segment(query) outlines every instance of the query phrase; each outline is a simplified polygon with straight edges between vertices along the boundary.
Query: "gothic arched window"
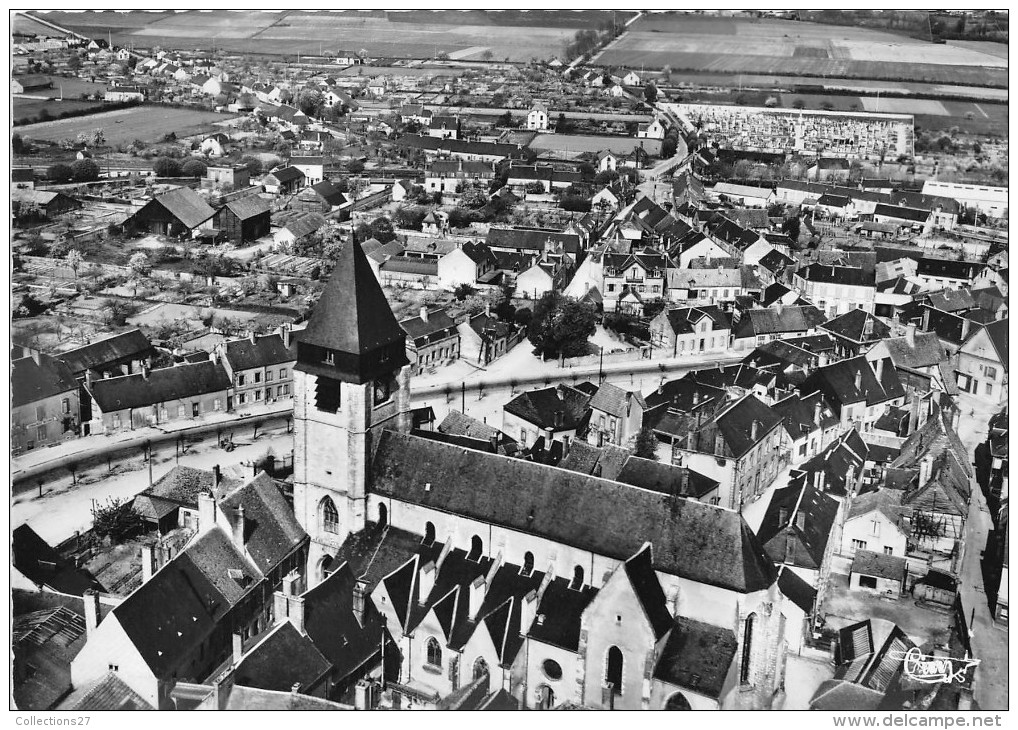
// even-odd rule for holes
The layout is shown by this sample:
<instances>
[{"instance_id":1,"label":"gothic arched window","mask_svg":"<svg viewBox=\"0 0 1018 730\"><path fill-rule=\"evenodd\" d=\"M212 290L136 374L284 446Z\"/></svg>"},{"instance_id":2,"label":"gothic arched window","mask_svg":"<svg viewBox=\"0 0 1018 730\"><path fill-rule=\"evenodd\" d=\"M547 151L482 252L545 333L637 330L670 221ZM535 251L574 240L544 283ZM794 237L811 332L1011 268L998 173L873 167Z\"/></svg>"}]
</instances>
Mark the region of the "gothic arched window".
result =
<instances>
[{"instance_id":1,"label":"gothic arched window","mask_svg":"<svg viewBox=\"0 0 1018 730\"><path fill-rule=\"evenodd\" d=\"M320 507L320 512L322 520L322 527L325 532L335 533L339 533L339 516L338 511L333 501L329 497L325 497L322 501Z\"/></svg>"}]
</instances>

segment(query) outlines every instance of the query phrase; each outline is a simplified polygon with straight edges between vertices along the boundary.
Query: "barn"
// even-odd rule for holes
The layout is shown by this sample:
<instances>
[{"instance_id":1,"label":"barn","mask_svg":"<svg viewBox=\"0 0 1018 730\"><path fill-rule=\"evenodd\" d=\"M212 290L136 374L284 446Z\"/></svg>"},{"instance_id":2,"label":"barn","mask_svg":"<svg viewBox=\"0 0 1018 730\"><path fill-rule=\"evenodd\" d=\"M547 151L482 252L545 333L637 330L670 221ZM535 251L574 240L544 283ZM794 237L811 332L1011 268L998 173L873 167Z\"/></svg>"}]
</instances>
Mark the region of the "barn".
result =
<instances>
[{"instance_id":1,"label":"barn","mask_svg":"<svg viewBox=\"0 0 1018 730\"><path fill-rule=\"evenodd\" d=\"M131 230L170 236L175 236L184 233L196 234L200 230L212 227L215 212L202 197L190 188L182 187L167 192L152 199L133 215L125 224Z\"/></svg>"},{"instance_id":2,"label":"barn","mask_svg":"<svg viewBox=\"0 0 1018 730\"><path fill-rule=\"evenodd\" d=\"M228 241L236 244L257 239L268 234L270 227L270 203L257 195L252 195L230 201L215 213L215 226Z\"/></svg>"}]
</instances>

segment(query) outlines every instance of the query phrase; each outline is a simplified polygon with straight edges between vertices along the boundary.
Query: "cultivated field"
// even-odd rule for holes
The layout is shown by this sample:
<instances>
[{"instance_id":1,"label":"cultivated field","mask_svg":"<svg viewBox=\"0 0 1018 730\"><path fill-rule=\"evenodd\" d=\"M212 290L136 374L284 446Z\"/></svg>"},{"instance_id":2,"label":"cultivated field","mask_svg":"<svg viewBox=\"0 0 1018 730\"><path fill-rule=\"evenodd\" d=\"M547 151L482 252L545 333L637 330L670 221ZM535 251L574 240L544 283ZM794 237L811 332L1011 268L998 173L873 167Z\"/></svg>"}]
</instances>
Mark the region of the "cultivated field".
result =
<instances>
[{"instance_id":1,"label":"cultivated field","mask_svg":"<svg viewBox=\"0 0 1018 730\"><path fill-rule=\"evenodd\" d=\"M876 30L771 19L756 19L650 15L637 21L622 37L610 45L596 60L599 65L610 66L662 68L667 65L673 70L738 72L818 77L828 76L916 81L931 83L1007 87L1007 58L1000 56L999 49L987 50L982 46L933 44Z\"/></svg>"},{"instance_id":2,"label":"cultivated field","mask_svg":"<svg viewBox=\"0 0 1018 730\"><path fill-rule=\"evenodd\" d=\"M579 18L575 27L556 27L395 22L383 14L350 12L343 14L298 12L215 11L203 12L117 15L112 30L114 43L131 44L136 47L212 48L273 55L315 54L322 52L356 52L363 49L372 57L431 58L443 52L455 59L481 59L489 50L494 60L526 61L532 58L545 59L561 54L565 44L584 23ZM75 14L53 13L51 19L84 34L106 33L108 13Z\"/></svg>"},{"instance_id":3,"label":"cultivated field","mask_svg":"<svg viewBox=\"0 0 1018 730\"><path fill-rule=\"evenodd\" d=\"M640 140L633 138L586 135L538 134L530 144L530 149L574 153L596 153L602 150L609 150L616 154L629 154L642 143L645 150L652 156L659 156L661 149L661 140L644 139Z\"/></svg>"},{"instance_id":4,"label":"cultivated field","mask_svg":"<svg viewBox=\"0 0 1018 730\"><path fill-rule=\"evenodd\" d=\"M108 145L127 144L137 139L147 142L157 141L170 132L174 132L178 138L203 133L214 129L214 123L232 119L234 115L169 107L143 106L17 127L21 136L39 140L56 141L75 138L81 132L89 133L102 128Z\"/></svg>"},{"instance_id":5,"label":"cultivated field","mask_svg":"<svg viewBox=\"0 0 1018 730\"><path fill-rule=\"evenodd\" d=\"M861 93L890 92L911 94L917 96L934 96L945 95L1007 102L1010 94L1006 88L997 89L991 88L942 84L930 84L910 82L880 81L824 77L815 79L796 76L749 74L671 73L669 83L660 82L667 88L680 85L729 87L738 86L765 88L787 88L806 85L823 86L828 89L856 90Z\"/></svg>"}]
</instances>

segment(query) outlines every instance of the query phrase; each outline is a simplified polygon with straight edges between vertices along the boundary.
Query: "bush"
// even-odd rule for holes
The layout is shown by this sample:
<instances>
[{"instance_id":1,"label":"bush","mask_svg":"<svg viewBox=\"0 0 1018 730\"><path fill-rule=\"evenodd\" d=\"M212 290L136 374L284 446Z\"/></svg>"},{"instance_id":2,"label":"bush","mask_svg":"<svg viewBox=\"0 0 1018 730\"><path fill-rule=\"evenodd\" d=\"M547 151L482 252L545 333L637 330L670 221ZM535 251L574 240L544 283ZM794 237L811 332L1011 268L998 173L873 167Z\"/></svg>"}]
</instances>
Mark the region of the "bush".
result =
<instances>
[{"instance_id":1,"label":"bush","mask_svg":"<svg viewBox=\"0 0 1018 730\"><path fill-rule=\"evenodd\" d=\"M58 163L50 166L47 170L47 178L54 183L65 183L70 182L73 177L74 172L71 166L63 163Z\"/></svg>"},{"instance_id":2,"label":"bush","mask_svg":"<svg viewBox=\"0 0 1018 730\"><path fill-rule=\"evenodd\" d=\"M463 301L468 297L475 293L476 289L468 283L463 283L454 288L454 296L459 301Z\"/></svg>"},{"instance_id":3,"label":"bush","mask_svg":"<svg viewBox=\"0 0 1018 730\"><path fill-rule=\"evenodd\" d=\"M153 164L153 169L157 177L179 177L181 174L181 165L174 159L167 157L159 157Z\"/></svg>"},{"instance_id":4,"label":"bush","mask_svg":"<svg viewBox=\"0 0 1018 730\"><path fill-rule=\"evenodd\" d=\"M239 164L247 168L251 177L260 175L262 171L262 163L258 158L250 155L245 155L240 159Z\"/></svg>"},{"instance_id":5,"label":"bush","mask_svg":"<svg viewBox=\"0 0 1018 730\"><path fill-rule=\"evenodd\" d=\"M201 178L205 176L207 171L207 165L199 159L192 159L183 163L180 167L181 175L187 177Z\"/></svg>"},{"instance_id":6,"label":"bush","mask_svg":"<svg viewBox=\"0 0 1018 730\"><path fill-rule=\"evenodd\" d=\"M93 531L96 536L102 539L109 538L116 544L140 529L143 523L140 515L134 510L132 502L124 502L117 498L110 497L106 504L93 503L91 510L93 518Z\"/></svg>"},{"instance_id":7,"label":"bush","mask_svg":"<svg viewBox=\"0 0 1018 730\"><path fill-rule=\"evenodd\" d=\"M354 159L347 166L347 170L352 174L357 175L361 174L365 170L365 165L363 161Z\"/></svg>"},{"instance_id":8,"label":"bush","mask_svg":"<svg viewBox=\"0 0 1018 730\"><path fill-rule=\"evenodd\" d=\"M100 170L99 166L93 159L83 159L81 160L76 160L71 166L74 181L79 182L87 182L97 180L99 176Z\"/></svg>"}]
</instances>

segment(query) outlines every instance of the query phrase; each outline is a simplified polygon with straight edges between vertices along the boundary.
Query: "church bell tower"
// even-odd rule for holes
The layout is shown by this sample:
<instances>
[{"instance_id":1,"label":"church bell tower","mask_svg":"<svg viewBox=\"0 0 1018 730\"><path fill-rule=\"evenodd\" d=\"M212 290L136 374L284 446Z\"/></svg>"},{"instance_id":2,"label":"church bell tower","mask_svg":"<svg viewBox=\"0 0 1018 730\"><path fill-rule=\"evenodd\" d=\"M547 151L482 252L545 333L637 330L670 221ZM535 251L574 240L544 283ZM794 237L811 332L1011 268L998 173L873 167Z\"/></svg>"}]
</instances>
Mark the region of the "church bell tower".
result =
<instances>
[{"instance_id":1,"label":"church bell tower","mask_svg":"<svg viewBox=\"0 0 1018 730\"><path fill-rule=\"evenodd\" d=\"M354 239L343 246L342 252L304 331L297 333L297 361L294 374L294 508L297 519L311 538L307 573L309 585L316 585L330 572L337 551L349 534L363 529L367 521L377 519L365 513L372 443L382 429L410 431L409 368L404 335L359 244Z\"/></svg>"}]
</instances>

